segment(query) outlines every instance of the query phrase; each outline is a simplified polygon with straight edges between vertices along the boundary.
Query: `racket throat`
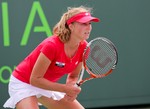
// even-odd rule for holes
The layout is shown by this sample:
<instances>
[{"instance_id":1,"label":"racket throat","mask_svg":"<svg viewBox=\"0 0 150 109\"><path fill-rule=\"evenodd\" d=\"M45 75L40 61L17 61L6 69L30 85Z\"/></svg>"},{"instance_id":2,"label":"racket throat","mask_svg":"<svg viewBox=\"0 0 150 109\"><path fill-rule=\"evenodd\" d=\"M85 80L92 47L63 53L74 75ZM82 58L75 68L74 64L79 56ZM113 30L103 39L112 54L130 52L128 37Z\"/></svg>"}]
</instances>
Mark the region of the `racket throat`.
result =
<instances>
[{"instance_id":1,"label":"racket throat","mask_svg":"<svg viewBox=\"0 0 150 109\"><path fill-rule=\"evenodd\" d=\"M88 78L86 78L78 83L75 83L79 86L80 86L85 82L94 78L97 78L92 76Z\"/></svg>"}]
</instances>

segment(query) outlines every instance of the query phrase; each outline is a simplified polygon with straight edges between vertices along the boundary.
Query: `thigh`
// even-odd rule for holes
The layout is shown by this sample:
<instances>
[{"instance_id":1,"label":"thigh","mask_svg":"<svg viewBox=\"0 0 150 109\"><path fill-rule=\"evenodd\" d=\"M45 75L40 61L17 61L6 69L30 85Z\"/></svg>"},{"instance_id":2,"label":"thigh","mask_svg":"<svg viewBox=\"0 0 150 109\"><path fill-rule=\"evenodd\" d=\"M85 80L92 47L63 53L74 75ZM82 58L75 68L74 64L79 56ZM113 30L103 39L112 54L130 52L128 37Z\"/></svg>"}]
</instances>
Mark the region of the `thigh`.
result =
<instances>
[{"instance_id":1,"label":"thigh","mask_svg":"<svg viewBox=\"0 0 150 109\"><path fill-rule=\"evenodd\" d=\"M39 98L38 101L47 108L50 109L84 109L84 107L76 100L72 102L68 102L63 99L62 99L58 101L59 100L54 100L51 98L45 97L43 96Z\"/></svg>"},{"instance_id":2,"label":"thigh","mask_svg":"<svg viewBox=\"0 0 150 109\"><path fill-rule=\"evenodd\" d=\"M30 96L32 97L28 97L23 99L19 102L16 104L16 109L39 109L38 105L38 101L36 97L37 96Z\"/></svg>"}]
</instances>

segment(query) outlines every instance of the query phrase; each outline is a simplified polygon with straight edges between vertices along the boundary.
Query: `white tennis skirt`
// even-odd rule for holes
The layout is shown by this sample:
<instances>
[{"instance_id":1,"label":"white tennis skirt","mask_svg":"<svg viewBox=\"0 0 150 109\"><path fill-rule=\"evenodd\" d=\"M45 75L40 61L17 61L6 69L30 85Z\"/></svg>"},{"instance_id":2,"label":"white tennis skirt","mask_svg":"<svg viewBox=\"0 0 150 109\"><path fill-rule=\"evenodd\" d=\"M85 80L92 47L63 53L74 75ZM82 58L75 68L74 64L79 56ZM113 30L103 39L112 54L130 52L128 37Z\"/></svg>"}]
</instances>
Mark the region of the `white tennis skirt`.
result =
<instances>
[{"instance_id":1,"label":"white tennis skirt","mask_svg":"<svg viewBox=\"0 0 150 109\"><path fill-rule=\"evenodd\" d=\"M16 104L23 99L31 96L36 96L38 98L42 96L47 96L45 97L53 98L55 100L59 100L63 98L65 94L65 93L60 92L52 91L47 90L32 86L32 85L25 83L19 80L13 76L11 76L9 84L9 93L10 97L3 106L5 108L15 108Z\"/></svg>"}]
</instances>

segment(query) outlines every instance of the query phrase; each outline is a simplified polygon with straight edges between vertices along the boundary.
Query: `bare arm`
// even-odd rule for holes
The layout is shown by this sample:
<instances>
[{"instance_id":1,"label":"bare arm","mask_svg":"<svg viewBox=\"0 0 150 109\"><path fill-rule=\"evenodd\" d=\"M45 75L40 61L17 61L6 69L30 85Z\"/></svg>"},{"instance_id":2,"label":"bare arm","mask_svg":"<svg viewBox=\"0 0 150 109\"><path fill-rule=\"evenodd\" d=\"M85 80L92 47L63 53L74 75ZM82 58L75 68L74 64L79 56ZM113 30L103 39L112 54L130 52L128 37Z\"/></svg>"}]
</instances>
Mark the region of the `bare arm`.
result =
<instances>
[{"instance_id":1,"label":"bare arm","mask_svg":"<svg viewBox=\"0 0 150 109\"><path fill-rule=\"evenodd\" d=\"M72 93L72 91L68 90L68 92L66 94L65 99L68 101L74 101L77 97L77 95L81 92L81 88L80 87L76 87L75 85L78 79L79 74L82 68L82 63L79 63L77 67L76 68L72 73L68 74L66 82L66 86L71 87L72 87L76 88L76 92L75 90L76 93Z\"/></svg>"},{"instance_id":2,"label":"bare arm","mask_svg":"<svg viewBox=\"0 0 150 109\"><path fill-rule=\"evenodd\" d=\"M58 91L63 92L65 92L66 88L65 90L65 86L66 85L62 84L51 82L44 78L44 74L45 74L48 68L51 63L51 61L42 53L41 52L33 68L30 79L30 84L34 86L48 90Z\"/></svg>"},{"instance_id":3,"label":"bare arm","mask_svg":"<svg viewBox=\"0 0 150 109\"><path fill-rule=\"evenodd\" d=\"M76 68L72 73L68 74L67 81L66 79L66 84L75 85L78 79L80 71L81 71L82 67L82 62L80 62Z\"/></svg>"}]
</instances>

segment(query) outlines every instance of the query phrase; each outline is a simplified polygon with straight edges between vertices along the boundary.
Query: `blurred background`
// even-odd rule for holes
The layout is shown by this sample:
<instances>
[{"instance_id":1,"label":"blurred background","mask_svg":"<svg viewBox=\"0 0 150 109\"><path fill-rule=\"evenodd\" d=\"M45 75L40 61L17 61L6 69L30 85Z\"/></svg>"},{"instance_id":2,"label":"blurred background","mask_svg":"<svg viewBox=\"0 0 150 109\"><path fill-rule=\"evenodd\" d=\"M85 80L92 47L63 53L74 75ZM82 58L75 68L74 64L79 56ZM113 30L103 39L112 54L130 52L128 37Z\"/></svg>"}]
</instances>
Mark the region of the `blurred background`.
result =
<instances>
[{"instance_id":1,"label":"blurred background","mask_svg":"<svg viewBox=\"0 0 150 109\"><path fill-rule=\"evenodd\" d=\"M43 40L47 37L52 36L52 29L54 25L58 22L61 16L67 9L67 7L81 6L82 5L93 8L93 15L101 19L101 23L93 23L93 29L91 35L89 39L90 40L96 37L106 37L112 41L116 46L118 50L119 56L119 60L118 65L116 69L112 74L107 77L100 79L92 80L83 84L81 93L78 98L79 102L87 109L106 108L117 108L121 109L134 108L149 108L150 102L150 74L149 69L150 63L150 48L149 50L150 42L150 0L1 0L0 3L0 109L4 109L3 106L4 102L9 98L8 91L7 93L9 78L12 71L19 62L23 59ZM58 82L65 83L65 77ZM44 109L44 106L39 108Z\"/></svg>"}]
</instances>

